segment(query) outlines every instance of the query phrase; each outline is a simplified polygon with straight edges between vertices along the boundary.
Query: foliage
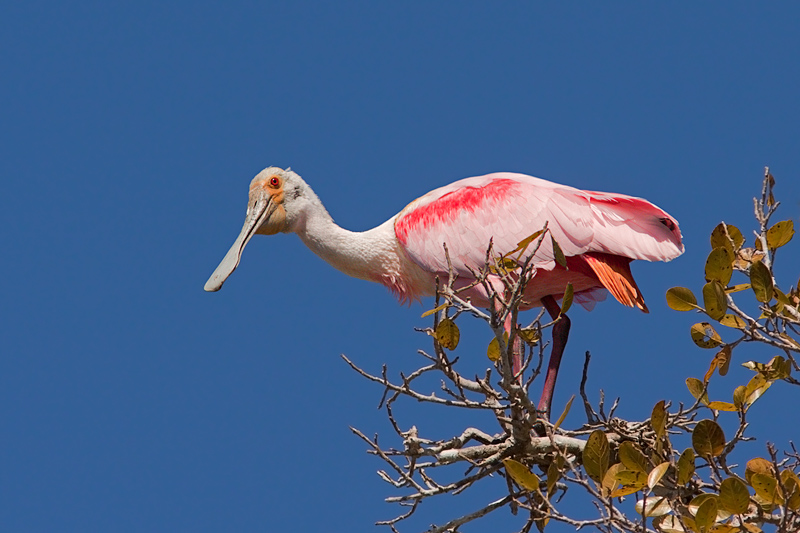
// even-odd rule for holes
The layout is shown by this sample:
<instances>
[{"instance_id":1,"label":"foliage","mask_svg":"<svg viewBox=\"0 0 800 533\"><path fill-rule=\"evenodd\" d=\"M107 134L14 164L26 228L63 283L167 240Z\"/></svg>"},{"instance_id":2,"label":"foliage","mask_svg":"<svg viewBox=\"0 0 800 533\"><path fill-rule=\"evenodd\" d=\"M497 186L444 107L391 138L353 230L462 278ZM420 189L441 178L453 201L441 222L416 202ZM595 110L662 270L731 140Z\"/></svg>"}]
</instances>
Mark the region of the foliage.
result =
<instances>
[{"instance_id":1,"label":"foliage","mask_svg":"<svg viewBox=\"0 0 800 533\"><path fill-rule=\"evenodd\" d=\"M572 400L554 425L538 413L527 392L540 373L546 344L541 333L555 324L542 322L543 312L530 325L505 333L503 326L508 316L515 325L525 285L533 280L537 272L529 259L547 237L551 240L558 259L559 248L545 227L521 243L515 251L498 256L490 247L485 268L474 275L496 302L492 313L474 307L453 289L454 275L441 285L433 315L433 326L425 330L433 339L433 353L420 352L427 364L394 382L384 367L380 376L372 375L345 359L358 373L386 388L381 404L403 446L399 449L388 448L352 429L389 468L378 472L382 479L404 493L386 500L408 507L406 512L380 523L394 530L425 500L443 494L456 494L497 474L505 479L505 493L484 507L429 528L429 532L456 532L460 526L504 507L523 516L520 531L543 530L551 520L604 531L727 532L759 532L766 526L779 531L800 531L800 456L795 449L780 453L769 444L763 457L754 457L742 468L729 465L729 458L740 443L749 440L747 418L750 408L777 381L800 384L791 374L798 369L796 356L800 351L800 292L797 287L782 290L773 275L777 251L793 239L793 221L769 222L778 205L773 196L774 179L767 168L760 197L754 200L757 225L754 242L749 248L740 229L722 222L713 230L700 301L689 288L674 287L666 293L667 304L676 311L698 313L708 317L690 327L691 338L698 347L715 351L704 379L689 377L685 383L696 402L687 407L660 400L646 421L628 421L614 416L616 402L607 415L602 398L596 408L589 403L585 388L590 356L587 352L580 390L588 422L572 431L561 427ZM494 415L500 431L489 432L471 427L445 441L422 438L415 427L402 431L393 415L394 402L403 397L459 409L486 411ZM467 378L457 370L458 358L448 354L457 348L460 335L456 320L465 312L486 321L495 335L486 352L492 366L483 377ZM726 375L735 349L743 343L759 343L781 352L768 361L744 363L754 376L736 388L730 401L710 400L708 389L714 374ZM594 501L594 517L586 518L571 516L561 510L561 501L569 489L585 493ZM439 375L443 396L419 392L422 376ZM724 416L727 424L738 418L735 434L726 437L719 420ZM511 370L515 351L525 353L522 367L515 375ZM755 311L746 312L739 298L752 293ZM454 481L443 482L442 470L462 469ZM562 314L568 309L573 293L570 285L562 301ZM489 276L502 278L503 294L497 294ZM692 444L684 449L677 445L683 439ZM632 495L635 506L623 502Z\"/></svg>"}]
</instances>

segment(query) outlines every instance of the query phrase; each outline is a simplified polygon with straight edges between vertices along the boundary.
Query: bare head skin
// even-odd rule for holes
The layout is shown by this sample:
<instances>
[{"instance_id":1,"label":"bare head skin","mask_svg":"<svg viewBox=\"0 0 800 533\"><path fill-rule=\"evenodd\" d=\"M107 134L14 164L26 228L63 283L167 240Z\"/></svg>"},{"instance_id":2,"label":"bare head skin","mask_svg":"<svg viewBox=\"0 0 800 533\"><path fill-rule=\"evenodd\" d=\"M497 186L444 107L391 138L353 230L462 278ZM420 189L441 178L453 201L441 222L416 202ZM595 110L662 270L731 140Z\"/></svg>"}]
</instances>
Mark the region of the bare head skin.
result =
<instances>
[{"instance_id":1,"label":"bare head skin","mask_svg":"<svg viewBox=\"0 0 800 533\"><path fill-rule=\"evenodd\" d=\"M289 231L285 206L286 191L296 174L289 170L285 170L275 167L269 167L258 174L252 181L250 187L248 205L244 224L242 230L230 249L204 286L205 291L211 292L218 291L226 280L238 266L244 248L254 234L272 235L281 232Z\"/></svg>"}]
</instances>

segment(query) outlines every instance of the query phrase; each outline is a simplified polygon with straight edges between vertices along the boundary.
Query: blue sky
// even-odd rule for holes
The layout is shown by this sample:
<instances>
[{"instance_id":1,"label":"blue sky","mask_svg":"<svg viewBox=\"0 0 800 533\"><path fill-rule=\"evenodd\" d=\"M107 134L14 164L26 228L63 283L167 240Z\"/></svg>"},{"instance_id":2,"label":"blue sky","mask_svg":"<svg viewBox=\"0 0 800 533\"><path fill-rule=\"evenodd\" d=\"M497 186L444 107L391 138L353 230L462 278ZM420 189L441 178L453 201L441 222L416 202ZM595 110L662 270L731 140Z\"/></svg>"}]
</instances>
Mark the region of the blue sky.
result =
<instances>
[{"instance_id":1,"label":"blue sky","mask_svg":"<svg viewBox=\"0 0 800 533\"><path fill-rule=\"evenodd\" d=\"M373 472L382 467L347 428L391 436L383 414L375 410L382 390L358 378L338 357L342 352L371 371L412 369L428 340L412 328L426 326L424 306L400 307L383 287L345 277L312 255L295 236L258 237L248 246L241 266L219 294L206 294L201 287L242 227L248 182L263 166L291 166L314 188L339 224L358 231L378 225L422 193L460 178L495 171L518 171L583 188L644 196L680 220L687 252L672 264L634 264L634 271L652 312L647 316L608 301L589 314L578 308L554 403L561 407L577 389L584 350L595 354L588 390L622 397L621 416L644 417L658 400L690 401L682 380L705 373L711 354L694 347L687 332L696 317L667 310L663 294L672 285L700 289L710 230L723 218L750 233L752 204L765 165L771 165L783 205L777 219L797 219L800 214L800 34L796 31L800 10L795 4L709 3L676 8L648 3L581 4L345 1L341 2L147 2L15 3L2 7L0 102L3 242L2 355L0 359L0 520L5 531L365 531L397 510L382 502L392 492ZM795 390L778 383L752 410L752 430L783 447L796 436ZM400 422L441 438L477 421L408 404ZM424 506L411 531L499 497L491 487ZM462 358L482 369L489 331L466 319ZM779 281L786 288L798 278L799 242L780 253ZM749 374L737 368L712 384L712 395L725 399ZM467 531L510 530L518 521L504 511ZM734 352L735 362L775 355L748 348ZM566 425L581 425L580 410L574 410ZM751 445L751 456L763 454L763 440Z\"/></svg>"}]
</instances>

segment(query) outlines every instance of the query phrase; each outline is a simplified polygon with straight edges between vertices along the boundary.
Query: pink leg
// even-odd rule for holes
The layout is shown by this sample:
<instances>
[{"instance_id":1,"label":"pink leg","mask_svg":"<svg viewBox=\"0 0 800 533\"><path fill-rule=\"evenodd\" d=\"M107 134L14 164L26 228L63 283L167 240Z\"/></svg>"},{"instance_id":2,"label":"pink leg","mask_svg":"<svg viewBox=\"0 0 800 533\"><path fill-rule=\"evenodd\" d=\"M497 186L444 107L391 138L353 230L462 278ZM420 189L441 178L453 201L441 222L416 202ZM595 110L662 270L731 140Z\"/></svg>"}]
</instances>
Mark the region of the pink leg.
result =
<instances>
[{"instance_id":1,"label":"pink leg","mask_svg":"<svg viewBox=\"0 0 800 533\"><path fill-rule=\"evenodd\" d=\"M562 315L560 319L553 324L553 343L544 386L541 398L538 405L538 409L545 417L549 419L551 412L552 398L554 391L557 375L564 349L567 342L570 328L570 320L566 315ZM559 315L561 310L554 298L549 295L541 299L543 305L554 321Z\"/></svg>"}]
</instances>

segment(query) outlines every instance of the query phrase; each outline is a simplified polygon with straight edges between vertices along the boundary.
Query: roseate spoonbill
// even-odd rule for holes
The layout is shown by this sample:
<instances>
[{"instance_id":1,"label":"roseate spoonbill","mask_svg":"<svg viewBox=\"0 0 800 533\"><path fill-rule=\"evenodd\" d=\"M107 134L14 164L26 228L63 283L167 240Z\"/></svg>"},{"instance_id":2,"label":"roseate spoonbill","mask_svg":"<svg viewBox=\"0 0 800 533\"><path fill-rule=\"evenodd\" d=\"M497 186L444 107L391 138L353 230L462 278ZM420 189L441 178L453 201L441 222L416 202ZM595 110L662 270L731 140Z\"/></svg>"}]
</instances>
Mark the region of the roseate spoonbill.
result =
<instances>
[{"instance_id":1,"label":"roseate spoonbill","mask_svg":"<svg viewBox=\"0 0 800 533\"><path fill-rule=\"evenodd\" d=\"M580 190L523 174L497 173L464 179L431 191L407 205L401 212L376 228L363 232L352 232L337 226L315 193L293 170L268 167L251 180L246 218L240 234L204 287L206 291L218 291L240 262L242 251L254 234L296 233L311 250L339 270L353 277L382 283L404 303L434 294L436 275L446 280L448 269L443 243L447 245L453 269L458 276L456 287L468 285L473 279L470 271L483 267L490 238L499 254L515 249L519 242L546 224L566 257L567 269L557 264L550 239L545 239L532 258L538 272L525 290L526 308L544 306L554 320L561 314L557 299L561 298L569 281L573 285L575 301L590 310L610 292L620 303L649 312L628 266L632 260L669 261L684 252L680 230L675 219L648 201L625 195ZM557 371L571 322L564 314L554 323L552 351L539 410L549 415ZM462 293L480 307L491 306L489 296L481 285Z\"/></svg>"}]
</instances>

